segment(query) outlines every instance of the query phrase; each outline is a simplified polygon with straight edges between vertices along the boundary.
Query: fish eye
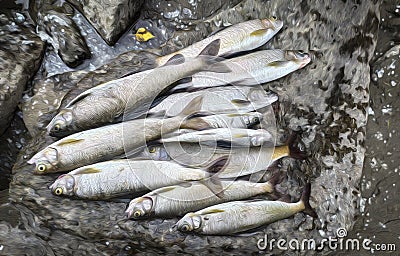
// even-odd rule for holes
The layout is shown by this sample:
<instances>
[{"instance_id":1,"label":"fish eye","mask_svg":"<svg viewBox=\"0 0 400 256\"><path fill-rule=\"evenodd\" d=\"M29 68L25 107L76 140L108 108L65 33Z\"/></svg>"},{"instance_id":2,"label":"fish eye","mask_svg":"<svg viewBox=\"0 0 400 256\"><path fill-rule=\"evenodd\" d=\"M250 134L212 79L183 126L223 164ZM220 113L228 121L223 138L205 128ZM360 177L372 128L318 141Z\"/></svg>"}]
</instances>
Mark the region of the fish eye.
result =
<instances>
[{"instance_id":1,"label":"fish eye","mask_svg":"<svg viewBox=\"0 0 400 256\"><path fill-rule=\"evenodd\" d=\"M259 123L260 121L259 117L254 117L253 119L253 123Z\"/></svg>"},{"instance_id":2,"label":"fish eye","mask_svg":"<svg viewBox=\"0 0 400 256\"><path fill-rule=\"evenodd\" d=\"M133 215L134 218L139 218L141 215L141 211L137 210L139 211L135 211Z\"/></svg>"},{"instance_id":3,"label":"fish eye","mask_svg":"<svg viewBox=\"0 0 400 256\"><path fill-rule=\"evenodd\" d=\"M149 147L148 150L150 153L155 153L156 152L156 148L154 147Z\"/></svg>"},{"instance_id":4,"label":"fish eye","mask_svg":"<svg viewBox=\"0 0 400 256\"><path fill-rule=\"evenodd\" d=\"M63 191L62 188L59 187L55 189L55 194L59 196L62 195Z\"/></svg>"},{"instance_id":5,"label":"fish eye","mask_svg":"<svg viewBox=\"0 0 400 256\"><path fill-rule=\"evenodd\" d=\"M43 164L39 164L36 169L37 171L42 172L46 171L46 165Z\"/></svg>"},{"instance_id":6,"label":"fish eye","mask_svg":"<svg viewBox=\"0 0 400 256\"><path fill-rule=\"evenodd\" d=\"M185 224L181 227L181 231L186 232L190 230L190 226L188 224Z\"/></svg>"},{"instance_id":7,"label":"fish eye","mask_svg":"<svg viewBox=\"0 0 400 256\"><path fill-rule=\"evenodd\" d=\"M54 127L54 131L58 132L58 130L59 132L61 128L60 124L56 124Z\"/></svg>"},{"instance_id":8,"label":"fish eye","mask_svg":"<svg viewBox=\"0 0 400 256\"><path fill-rule=\"evenodd\" d=\"M277 19L277 17L276 16L272 16L272 20L276 21Z\"/></svg>"}]
</instances>

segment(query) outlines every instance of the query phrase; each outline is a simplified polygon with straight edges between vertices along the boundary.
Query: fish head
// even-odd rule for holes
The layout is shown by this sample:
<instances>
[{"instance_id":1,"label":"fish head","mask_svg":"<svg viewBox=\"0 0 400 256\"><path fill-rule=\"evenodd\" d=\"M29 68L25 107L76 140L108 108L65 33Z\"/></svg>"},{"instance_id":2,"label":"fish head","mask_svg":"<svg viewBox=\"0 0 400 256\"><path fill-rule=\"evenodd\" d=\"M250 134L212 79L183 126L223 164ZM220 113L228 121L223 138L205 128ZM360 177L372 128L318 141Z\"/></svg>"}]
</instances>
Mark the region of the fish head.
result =
<instances>
[{"instance_id":1,"label":"fish head","mask_svg":"<svg viewBox=\"0 0 400 256\"><path fill-rule=\"evenodd\" d=\"M285 53L285 59L289 61L293 61L299 64L299 68L301 68L305 66L311 61L311 57L310 54L303 52L305 51L297 50L287 50Z\"/></svg>"},{"instance_id":2,"label":"fish head","mask_svg":"<svg viewBox=\"0 0 400 256\"><path fill-rule=\"evenodd\" d=\"M150 197L140 197L134 199L130 202L128 207L126 211L124 212L126 213L128 218L132 218L136 220L146 218L150 216L152 212L153 208L153 199Z\"/></svg>"},{"instance_id":3,"label":"fish head","mask_svg":"<svg viewBox=\"0 0 400 256\"><path fill-rule=\"evenodd\" d=\"M61 196L63 195L68 196L73 196L74 194L74 192L75 180L73 176L68 174L66 174L58 177L56 181L49 187L51 191L54 195Z\"/></svg>"},{"instance_id":4,"label":"fish head","mask_svg":"<svg viewBox=\"0 0 400 256\"><path fill-rule=\"evenodd\" d=\"M47 128L48 133L52 136L61 136L69 134L69 130L70 130L73 120L73 115L71 110L69 109L63 109L54 117L48 125Z\"/></svg>"},{"instance_id":5,"label":"fish head","mask_svg":"<svg viewBox=\"0 0 400 256\"><path fill-rule=\"evenodd\" d=\"M278 31L283 27L283 21L278 19L274 16L264 19L261 20L262 24L266 27L264 28L271 29Z\"/></svg>"},{"instance_id":6,"label":"fish head","mask_svg":"<svg viewBox=\"0 0 400 256\"><path fill-rule=\"evenodd\" d=\"M160 146L148 146L146 151L147 151L149 157L154 160L158 160L165 161L170 160L170 158L168 154L166 149L164 147Z\"/></svg>"},{"instance_id":7,"label":"fish head","mask_svg":"<svg viewBox=\"0 0 400 256\"><path fill-rule=\"evenodd\" d=\"M251 113L248 115L244 115L244 120L247 127L251 127L255 125L260 123L263 117L263 115L262 114L258 112L253 112L255 113Z\"/></svg>"},{"instance_id":8,"label":"fish head","mask_svg":"<svg viewBox=\"0 0 400 256\"><path fill-rule=\"evenodd\" d=\"M54 172L56 172L57 168L58 160L58 153L57 149L50 147L48 147L43 150L39 152L28 161L28 164L33 164L34 162L36 166L34 172L36 174L44 174Z\"/></svg>"},{"instance_id":9,"label":"fish head","mask_svg":"<svg viewBox=\"0 0 400 256\"><path fill-rule=\"evenodd\" d=\"M202 221L201 216L195 213L188 213L181 219L176 223L176 227L179 231L184 232L189 232L194 231L200 228Z\"/></svg>"}]
</instances>

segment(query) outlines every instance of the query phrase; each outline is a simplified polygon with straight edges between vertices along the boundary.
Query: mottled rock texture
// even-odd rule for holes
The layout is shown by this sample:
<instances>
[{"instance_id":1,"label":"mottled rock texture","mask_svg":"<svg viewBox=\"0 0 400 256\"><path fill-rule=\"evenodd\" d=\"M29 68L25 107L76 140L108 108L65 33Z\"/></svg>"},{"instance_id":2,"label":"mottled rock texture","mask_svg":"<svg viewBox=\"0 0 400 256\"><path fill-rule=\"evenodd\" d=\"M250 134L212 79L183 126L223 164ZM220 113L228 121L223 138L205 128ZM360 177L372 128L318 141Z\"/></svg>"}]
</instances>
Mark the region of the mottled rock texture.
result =
<instances>
[{"instance_id":1,"label":"mottled rock texture","mask_svg":"<svg viewBox=\"0 0 400 256\"><path fill-rule=\"evenodd\" d=\"M12 12L0 9L0 95L0 135L6 130L14 114L14 112L20 100L28 82L33 76L39 68L42 58L44 50L44 45L39 38L34 32L34 27L26 21L24 14Z\"/></svg>"},{"instance_id":2,"label":"mottled rock texture","mask_svg":"<svg viewBox=\"0 0 400 256\"><path fill-rule=\"evenodd\" d=\"M47 42L52 45L54 49L61 58L64 63L70 67L75 67L81 64L86 59L91 57L90 51L78 27L72 18L74 11L73 7L67 3L54 3L50 0L44 1L31 1L30 10L31 15L37 25L37 30L42 40Z\"/></svg>"},{"instance_id":3,"label":"mottled rock texture","mask_svg":"<svg viewBox=\"0 0 400 256\"><path fill-rule=\"evenodd\" d=\"M140 14L142 5L144 1L142 0L120 0L116 1L112 0L69 0L89 21L106 42L110 45L114 45L122 34L136 21Z\"/></svg>"},{"instance_id":4,"label":"mottled rock texture","mask_svg":"<svg viewBox=\"0 0 400 256\"><path fill-rule=\"evenodd\" d=\"M309 180L312 184L311 203L319 217L315 219L300 213L290 218L265 226L256 234L248 236L207 236L188 235L169 230L178 219L138 221L125 220L123 215L126 203L118 201L85 201L53 197L47 187L58 175L32 176L33 166L27 166L26 160L53 140L47 136L37 135L20 155L10 188L10 196L22 214L24 227L41 240L36 249L41 250L40 244L44 243L58 254L116 254L123 255L145 252L177 254L182 252L196 254L235 254L248 253L258 254L257 242L267 234L270 239L314 238L318 241L327 236L335 236L338 228L352 229L354 218L360 202L359 186L364 156L365 125L367 120L368 92L370 68L369 63L376 44L379 19L379 1L339 1L335 2L308 0L300 1L265 1L247 0L232 6L224 5L204 18L194 19L193 24L185 27L184 20L165 18L161 21L168 26L184 25L185 30L176 30L165 47L166 52L181 48L203 38L220 26L237 23L248 19L268 17L274 15L283 20L285 25L281 32L265 48L299 49L314 52L314 60L310 65L284 78L264 86L280 95L277 120L281 143L292 130L299 132L304 149L310 154L305 161L282 160L282 170L286 171L286 178L277 188L280 192L288 193L294 202L299 199L302 185ZM194 1L192 7L188 6L193 14L201 2ZM33 113L30 108L23 115ZM273 250L276 254L289 253ZM306 255L318 254L315 250ZM292 254L307 254L303 251ZM153 20L158 17L146 17ZM173 5L177 1L169 1Z\"/></svg>"}]
</instances>

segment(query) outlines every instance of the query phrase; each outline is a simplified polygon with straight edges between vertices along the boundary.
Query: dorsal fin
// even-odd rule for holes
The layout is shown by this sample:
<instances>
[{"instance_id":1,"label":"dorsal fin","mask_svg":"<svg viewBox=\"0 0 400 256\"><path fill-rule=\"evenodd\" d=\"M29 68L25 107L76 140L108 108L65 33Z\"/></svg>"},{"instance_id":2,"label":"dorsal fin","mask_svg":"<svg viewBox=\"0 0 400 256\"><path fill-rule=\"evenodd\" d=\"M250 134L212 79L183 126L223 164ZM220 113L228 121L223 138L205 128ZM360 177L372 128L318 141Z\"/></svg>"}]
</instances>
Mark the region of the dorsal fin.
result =
<instances>
[{"instance_id":1,"label":"dorsal fin","mask_svg":"<svg viewBox=\"0 0 400 256\"><path fill-rule=\"evenodd\" d=\"M114 86L114 83L110 83L109 82L105 83L98 85L83 92L70 101L64 108L68 108L72 106L74 104L82 100L91 94L96 91L104 91L108 89L113 86Z\"/></svg>"},{"instance_id":2,"label":"dorsal fin","mask_svg":"<svg viewBox=\"0 0 400 256\"><path fill-rule=\"evenodd\" d=\"M164 65L165 66L174 65L183 64L185 61L185 57L181 54L176 54L170 58Z\"/></svg>"},{"instance_id":3,"label":"dorsal fin","mask_svg":"<svg viewBox=\"0 0 400 256\"><path fill-rule=\"evenodd\" d=\"M221 39L216 39L210 43L200 52L199 56L218 56L218 53L220 49Z\"/></svg>"}]
</instances>

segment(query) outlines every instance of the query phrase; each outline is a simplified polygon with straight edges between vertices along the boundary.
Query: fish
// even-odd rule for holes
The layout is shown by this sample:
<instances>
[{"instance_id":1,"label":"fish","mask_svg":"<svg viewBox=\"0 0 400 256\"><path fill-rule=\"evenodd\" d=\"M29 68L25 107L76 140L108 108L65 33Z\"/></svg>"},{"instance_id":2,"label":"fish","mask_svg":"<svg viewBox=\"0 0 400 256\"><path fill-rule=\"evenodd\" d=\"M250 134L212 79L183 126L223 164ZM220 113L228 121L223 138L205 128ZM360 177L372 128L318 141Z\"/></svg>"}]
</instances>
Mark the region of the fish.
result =
<instances>
[{"instance_id":1,"label":"fish","mask_svg":"<svg viewBox=\"0 0 400 256\"><path fill-rule=\"evenodd\" d=\"M162 137L159 141L163 143L175 142L198 143L205 145L216 145L234 147L255 147L263 145L268 142L273 144L275 141L271 133L263 129L259 129L255 130L251 129L235 128L217 128L215 129L199 131L185 131L179 130L170 134L166 134L170 137Z\"/></svg>"},{"instance_id":2,"label":"fish","mask_svg":"<svg viewBox=\"0 0 400 256\"><path fill-rule=\"evenodd\" d=\"M174 225L174 228L182 232L192 232L204 235L228 235L247 231L290 217L299 212L303 212L315 218L317 216L314 210L310 207L309 201L311 190L311 185L307 184L304 189L300 200L295 203L291 203L279 201L258 200L252 201L234 201L215 205L193 212L189 212Z\"/></svg>"},{"instance_id":3,"label":"fish","mask_svg":"<svg viewBox=\"0 0 400 256\"><path fill-rule=\"evenodd\" d=\"M206 146L195 143L182 143L174 142L161 145L152 144L131 158L160 160L167 161L174 161L186 166L197 168L201 168L209 164L219 158L225 156L229 158L224 170L218 173L218 178L234 178L242 176L249 175L264 171L278 160L284 157L289 157L295 159L302 160L306 158L307 153L299 149L299 148L292 138L284 145L280 145L273 147L268 146L244 148L223 148Z\"/></svg>"},{"instance_id":4,"label":"fish","mask_svg":"<svg viewBox=\"0 0 400 256\"><path fill-rule=\"evenodd\" d=\"M163 65L170 59L173 54L179 53L186 57L196 57L202 49L212 41L217 39L221 39L221 46L218 53L218 56L226 57L235 53L252 50L261 46L270 40L283 26L283 22L275 17L273 17L262 19L256 19L247 21L232 25L216 32L208 37L174 53L157 58L157 62L159 66Z\"/></svg>"},{"instance_id":5,"label":"fish","mask_svg":"<svg viewBox=\"0 0 400 256\"><path fill-rule=\"evenodd\" d=\"M263 118L263 114L259 112L251 112L247 113L242 113L234 114L236 113L226 114L221 114L195 117L190 120L190 122L203 122L207 123L210 127L215 129L220 128L250 128L257 124L261 122Z\"/></svg>"},{"instance_id":6,"label":"fish","mask_svg":"<svg viewBox=\"0 0 400 256\"><path fill-rule=\"evenodd\" d=\"M150 109L148 113L149 116L173 116L181 112L183 107L191 100L196 97L202 95L203 97L203 101L202 112L216 114L241 114L259 110L270 105L278 100L278 96L274 93L269 91L265 91L262 87L236 86L228 86L222 87L208 88L200 91L176 93L170 95L163 100L157 105Z\"/></svg>"},{"instance_id":7,"label":"fish","mask_svg":"<svg viewBox=\"0 0 400 256\"><path fill-rule=\"evenodd\" d=\"M223 61L223 63L233 71L226 73L218 73L210 71L197 73L192 76L191 82L180 84L173 89L178 90L185 88L188 90L226 85L230 84L251 86L252 85L259 85L278 79L306 66L311 60L311 55L300 50L283 50L277 49L275 50L267 50L259 51Z\"/></svg>"},{"instance_id":8,"label":"fish","mask_svg":"<svg viewBox=\"0 0 400 256\"><path fill-rule=\"evenodd\" d=\"M184 124L188 117L201 109L202 101L202 97L200 96L191 101L180 114L174 117L162 119L154 118L138 119L79 132L68 136L51 144L34 155L27 163L37 165L33 173L40 174L69 171L80 167L98 162L112 159L130 151L138 150L146 145L146 142L158 139L164 134L169 133L177 129ZM201 128L198 123L194 129ZM209 128L207 125L204 129Z\"/></svg>"},{"instance_id":9,"label":"fish","mask_svg":"<svg viewBox=\"0 0 400 256\"><path fill-rule=\"evenodd\" d=\"M137 41L142 42L146 42L155 37L152 33L145 28L141 27L137 30L137 31L135 35Z\"/></svg>"},{"instance_id":10,"label":"fish","mask_svg":"<svg viewBox=\"0 0 400 256\"><path fill-rule=\"evenodd\" d=\"M111 123L122 117L124 113L134 109L141 109L143 113L147 111L150 104L158 94L165 90L172 84L178 80L191 75L201 70L207 70L213 62L218 67L217 61L214 56L218 51L220 44L220 40L216 39L209 44L201 51L199 56L191 60L186 60L182 55L178 54L174 55L166 65L153 69L137 73L99 85L83 92L67 104L50 122L47 127L47 130L50 135L56 137L62 137L80 131L97 127L102 125ZM219 67L220 72L228 72L229 70L224 65Z\"/></svg>"},{"instance_id":11,"label":"fish","mask_svg":"<svg viewBox=\"0 0 400 256\"><path fill-rule=\"evenodd\" d=\"M58 177L56 181L49 187L52 193L58 196L71 196L83 199L106 199L118 196L151 190L184 182L203 180L210 176L206 169L191 168L180 165L174 162L146 160L140 161L128 159L118 159L109 161L101 162L79 168Z\"/></svg>"},{"instance_id":12,"label":"fish","mask_svg":"<svg viewBox=\"0 0 400 256\"><path fill-rule=\"evenodd\" d=\"M208 206L224 202L249 198L260 194L273 193L275 184L279 177L276 176L268 182L262 183L256 183L244 180L221 180L223 196L217 196L214 191L211 191L208 186L201 182L191 182L160 188L134 199L130 202L126 212L128 218L141 219L152 217L172 217L181 216L188 212L198 210Z\"/></svg>"}]
</instances>

